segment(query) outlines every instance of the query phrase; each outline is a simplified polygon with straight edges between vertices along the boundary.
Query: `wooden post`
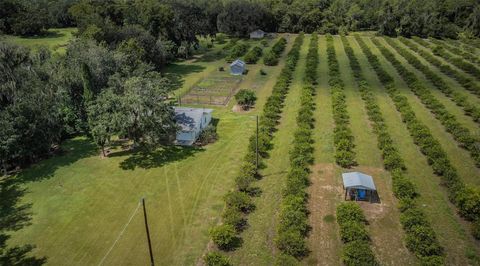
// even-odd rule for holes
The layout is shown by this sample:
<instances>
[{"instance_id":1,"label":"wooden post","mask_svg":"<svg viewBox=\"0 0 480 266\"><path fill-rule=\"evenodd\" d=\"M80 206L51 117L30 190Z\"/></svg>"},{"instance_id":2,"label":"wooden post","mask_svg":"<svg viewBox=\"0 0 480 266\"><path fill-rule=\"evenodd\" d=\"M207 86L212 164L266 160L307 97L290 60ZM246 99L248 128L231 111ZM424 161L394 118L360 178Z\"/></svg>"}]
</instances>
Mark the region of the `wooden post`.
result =
<instances>
[{"instance_id":1,"label":"wooden post","mask_svg":"<svg viewBox=\"0 0 480 266\"><path fill-rule=\"evenodd\" d=\"M145 204L145 200L146 199L142 198L142 202L144 215L144 218L146 230L147 239L148 243L151 266L154 266L154 259L151 244L151 242L149 230L147 216Z\"/></svg>"},{"instance_id":2,"label":"wooden post","mask_svg":"<svg viewBox=\"0 0 480 266\"><path fill-rule=\"evenodd\" d=\"M256 117L256 170L258 173L259 161L259 151L258 147L259 141L259 129L258 124L259 120L258 119L258 114Z\"/></svg>"}]
</instances>

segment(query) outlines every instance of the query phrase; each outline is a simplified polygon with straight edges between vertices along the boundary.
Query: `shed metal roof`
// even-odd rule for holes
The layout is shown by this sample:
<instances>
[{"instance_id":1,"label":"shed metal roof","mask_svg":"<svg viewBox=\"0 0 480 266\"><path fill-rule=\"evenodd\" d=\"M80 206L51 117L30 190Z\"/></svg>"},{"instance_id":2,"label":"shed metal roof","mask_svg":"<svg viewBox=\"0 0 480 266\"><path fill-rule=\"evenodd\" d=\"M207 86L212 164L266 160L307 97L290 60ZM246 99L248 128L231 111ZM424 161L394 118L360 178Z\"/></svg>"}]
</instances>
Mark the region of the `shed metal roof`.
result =
<instances>
[{"instance_id":1,"label":"shed metal roof","mask_svg":"<svg viewBox=\"0 0 480 266\"><path fill-rule=\"evenodd\" d=\"M231 67L237 65L243 67L246 65L245 62L239 59L238 59L234 61L230 64Z\"/></svg>"},{"instance_id":2,"label":"shed metal roof","mask_svg":"<svg viewBox=\"0 0 480 266\"><path fill-rule=\"evenodd\" d=\"M371 190L376 190L376 188L374 184L373 179L371 176L358 172L351 172L347 173L343 173L342 175L344 188L349 188L364 189Z\"/></svg>"},{"instance_id":3,"label":"shed metal roof","mask_svg":"<svg viewBox=\"0 0 480 266\"><path fill-rule=\"evenodd\" d=\"M202 117L204 113L210 113L214 110L210 109L200 108L178 107L174 107L175 114L175 118L177 125L181 127L183 132L184 131L191 131L195 129L197 124L198 126L201 122Z\"/></svg>"}]
</instances>

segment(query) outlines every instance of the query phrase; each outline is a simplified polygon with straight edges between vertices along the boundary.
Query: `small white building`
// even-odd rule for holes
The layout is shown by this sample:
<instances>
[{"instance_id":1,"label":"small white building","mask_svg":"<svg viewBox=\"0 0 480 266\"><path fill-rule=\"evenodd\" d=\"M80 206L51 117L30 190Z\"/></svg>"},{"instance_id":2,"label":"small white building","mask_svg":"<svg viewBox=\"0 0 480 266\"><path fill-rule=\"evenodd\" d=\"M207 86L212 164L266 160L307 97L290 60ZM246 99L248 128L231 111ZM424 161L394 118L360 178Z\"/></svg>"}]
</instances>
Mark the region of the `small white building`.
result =
<instances>
[{"instance_id":1,"label":"small white building","mask_svg":"<svg viewBox=\"0 0 480 266\"><path fill-rule=\"evenodd\" d=\"M260 39L264 38L266 33L262 30L260 29L258 29L250 33L250 39Z\"/></svg>"},{"instance_id":2,"label":"small white building","mask_svg":"<svg viewBox=\"0 0 480 266\"><path fill-rule=\"evenodd\" d=\"M181 128L177 131L176 138L176 144L189 146L193 144L198 138L203 130L211 123L213 109L198 108L182 107L174 107L176 124Z\"/></svg>"},{"instance_id":3,"label":"small white building","mask_svg":"<svg viewBox=\"0 0 480 266\"><path fill-rule=\"evenodd\" d=\"M238 59L234 61L230 64L230 71L232 75L242 75L244 72L246 68L246 63L243 61L239 59Z\"/></svg>"}]
</instances>

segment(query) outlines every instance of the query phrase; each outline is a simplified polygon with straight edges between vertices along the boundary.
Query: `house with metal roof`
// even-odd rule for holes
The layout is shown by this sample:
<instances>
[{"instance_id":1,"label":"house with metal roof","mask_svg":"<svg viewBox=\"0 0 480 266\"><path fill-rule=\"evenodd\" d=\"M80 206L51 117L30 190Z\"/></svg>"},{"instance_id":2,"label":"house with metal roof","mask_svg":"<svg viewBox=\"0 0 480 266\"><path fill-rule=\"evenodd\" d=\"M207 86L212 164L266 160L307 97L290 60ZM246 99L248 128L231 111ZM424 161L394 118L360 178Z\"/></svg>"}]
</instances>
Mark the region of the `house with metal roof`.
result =
<instances>
[{"instance_id":1,"label":"house with metal roof","mask_svg":"<svg viewBox=\"0 0 480 266\"><path fill-rule=\"evenodd\" d=\"M250 39L260 39L264 38L266 33L262 30L260 29L258 29L250 33Z\"/></svg>"},{"instance_id":2,"label":"house with metal roof","mask_svg":"<svg viewBox=\"0 0 480 266\"><path fill-rule=\"evenodd\" d=\"M175 116L175 120L179 130L177 131L175 143L178 145L184 145L189 146L193 144L198 138L203 130L211 123L213 109L198 108L182 107L174 107Z\"/></svg>"},{"instance_id":3,"label":"house with metal roof","mask_svg":"<svg viewBox=\"0 0 480 266\"><path fill-rule=\"evenodd\" d=\"M376 194L376 188L372 176L367 175L359 172L350 172L348 173L343 173L342 176L343 182L343 186L345 190L345 200L349 199L354 200L368 200L372 201L372 197Z\"/></svg>"},{"instance_id":4,"label":"house with metal roof","mask_svg":"<svg viewBox=\"0 0 480 266\"><path fill-rule=\"evenodd\" d=\"M246 68L246 63L243 61L239 59L238 59L234 61L230 64L230 71L232 75L242 75L244 72Z\"/></svg>"}]
</instances>

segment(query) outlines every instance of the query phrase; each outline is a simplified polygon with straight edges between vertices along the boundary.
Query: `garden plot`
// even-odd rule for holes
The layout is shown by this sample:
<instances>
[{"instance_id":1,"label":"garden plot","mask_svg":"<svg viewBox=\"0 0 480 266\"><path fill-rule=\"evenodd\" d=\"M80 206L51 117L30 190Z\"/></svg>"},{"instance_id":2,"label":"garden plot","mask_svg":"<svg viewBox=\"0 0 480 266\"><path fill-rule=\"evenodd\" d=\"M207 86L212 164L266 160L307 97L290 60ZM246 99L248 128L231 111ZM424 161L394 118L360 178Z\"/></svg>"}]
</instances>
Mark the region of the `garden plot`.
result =
<instances>
[{"instance_id":1,"label":"garden plot","mask_svg":"<svg viewBox=\"0 0 480 266\"><path fill-rule=\"evenodd\" d=\"M195 83L188 92L179 99L180 104L198 104L221 105L227 105L229 101L238 89L243 77L223 76L210 76L202 79Z\"/></svg>"}]
</instances>

